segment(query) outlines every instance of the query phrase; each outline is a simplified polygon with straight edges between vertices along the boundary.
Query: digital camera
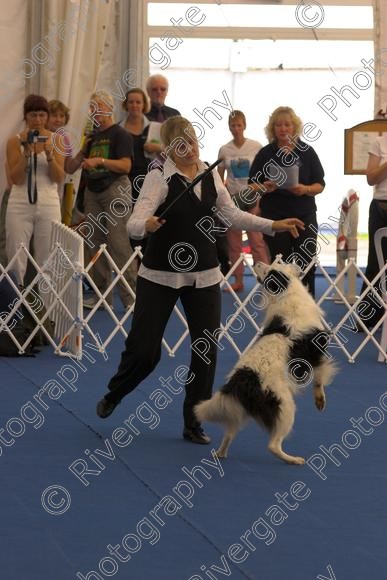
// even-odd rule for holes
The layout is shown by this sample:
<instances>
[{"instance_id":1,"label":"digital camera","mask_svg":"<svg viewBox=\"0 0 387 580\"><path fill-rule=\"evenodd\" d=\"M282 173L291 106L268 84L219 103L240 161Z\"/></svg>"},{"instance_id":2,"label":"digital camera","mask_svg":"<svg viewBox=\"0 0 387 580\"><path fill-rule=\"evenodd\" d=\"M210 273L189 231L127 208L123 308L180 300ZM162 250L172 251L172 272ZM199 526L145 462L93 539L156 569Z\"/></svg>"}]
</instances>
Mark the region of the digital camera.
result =
<instances>
[{"instance_id":1,"label":"digital camera","mask_svg":"<svg viewBox=\"0 0 387 580\"><path fill-rule=\"evenodd\" d=\"M35 130L30 130L27 135L27 142L28 144L39 143L43 143L47 141L48 137L43 135L39 135L39 131L37 129Z\"/></svg>"}]
</instances>

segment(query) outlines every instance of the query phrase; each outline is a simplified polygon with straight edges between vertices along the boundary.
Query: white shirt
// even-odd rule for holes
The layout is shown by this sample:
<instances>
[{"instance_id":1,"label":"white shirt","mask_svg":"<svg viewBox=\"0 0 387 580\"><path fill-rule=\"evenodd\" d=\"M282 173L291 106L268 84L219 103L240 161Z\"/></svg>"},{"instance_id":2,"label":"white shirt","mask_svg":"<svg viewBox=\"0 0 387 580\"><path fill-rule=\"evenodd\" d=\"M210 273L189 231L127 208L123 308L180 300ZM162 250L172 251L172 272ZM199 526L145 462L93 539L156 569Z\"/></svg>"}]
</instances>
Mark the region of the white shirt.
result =
<instances>
[{"instance_id":1,"label":"white shirt","mask_svg":"<svg viewBox=\"0 0 387 580\"><path fill-rule=\"evenodd\" d=\"M382 137L377 137L374 143L372 143L368 152L369 153L376 156L380 159L380 166L387 161L387 133L383 133ZM387 178L386 178L374 186L373 198L379 200L387 200Z\"/></svg>"},{"instance_id":2,"label":"white shirt","mask_svg":"<svg viewBox=\"0 0 387 580\"><path fill-rule=\"evenodd\" d=\"M260 143L247 138L241 147L237 147L232 140L220 148L218 158L222 158L223 160L219 167L227 170L226 186L231 195L237 194L241 189L247 185L250 167L257 153L262 147Z\"/></svg>"},{"instance_id":3,"label":"white shirt","mask_svg":"<svg viewBox=\"0 0 387 580\"><path fill-rule=\"evenodd\" d=\"M187 182L187 178L168 157L164 165L163 172L157 169L150 171L146 176L133 212L128 221L128 229L130 236L135 239L140 239L147 235L145 228L145 223L148 218L155 215L156 210L166 199L168 192L168 180L176 173L182 175ZM217 194L216 207L218 211L216 215L222 220L227 227L252 231L260 231L269 235L274 235L272 228L273 221L240 210L235 206L216 169L212 173ZM169 272L150 269L141 264L138 275L151 281L174 288L179 288L186 285L195 285L199 288L217 284L221 279L221 272L218 266L214 268L198 272ZM207 169L207 165L199 160L198 165L198 175ZM201 181L194 188L194 192L201 200ZM169 219L167 213L165 219Z\"/></svg>"}]
</instances>

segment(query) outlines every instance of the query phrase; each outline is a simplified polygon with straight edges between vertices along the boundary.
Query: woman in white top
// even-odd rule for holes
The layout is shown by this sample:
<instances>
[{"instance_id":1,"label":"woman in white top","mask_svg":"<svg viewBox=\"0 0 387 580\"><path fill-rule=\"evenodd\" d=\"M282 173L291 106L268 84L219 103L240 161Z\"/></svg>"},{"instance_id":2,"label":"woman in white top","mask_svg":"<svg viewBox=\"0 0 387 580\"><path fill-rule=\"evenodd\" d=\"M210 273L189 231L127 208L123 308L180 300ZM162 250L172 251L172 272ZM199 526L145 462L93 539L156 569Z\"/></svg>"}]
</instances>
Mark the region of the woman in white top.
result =
<instances>
[{"instance_id":1,"label":"woman in white top","mask_svg":"<svg viewBox=\"0 0 387 580\"><path fill-rule=\"evenodd\" d=\"M177 300L181 301L186 317L191 339L191 363L189 371L184 378L186 394L183 407L184 423L183 438L195 443L208 444L210 440L195 417L194 406L200 401L211 397L216 364L217 346L216 341L209 341L204 353L194 346L206 336L217 337L220 326L220 287L221 275L213 232L215 212L219 209L229 222L240 229L263 231L272 236L277 231L289 231L293 236L298 237L298 228L303 228L303 222L293 218L277 221L267 220L236 209L216 170L203 174L208 167L199 158L199 146L193 127L185 118L178 116L168 119L162 126L162 139L169 155L163 167L150 171L146 177L138 200L128 223L131 235L137 239L148 235L149 239L137 279L137 293L131 330L126 340L118 370L109 383L107 393L97 406L97 415L102 418L107 418L124 397L152 372L160 360L162 339L166 326ZM185 187L200 175L200 179L188 193Z\"/></svg>"},{"instance_id":2,"label":"woman in white top","mask_svg":"<svg viewBox=\"0 0 387 580\"><path fill-rule=\"evenodd\" d=\"M229 117L229 128L233 138L230 142L220 148L218 157L224 161L217 167L222 180L227 173L225 184L234 201L240 208L254 215L259 215L259 200L254 201L249 208L245 201L242 206L242 200L238 195L247 185L251 163L262 146L259 142L247 138L243 135L246 128L246 118L242 111L234 110ZM260 261L269 264L269 255L261 232L249 231L247 234L254 262ZM230 228L227 233L229 253L231 264L235 263L243 251L242 230ZM244 264L240 263L234 272L235 283L230 286L236 293L244 290L243 280Z\"/></svg>"},{"instance_id":3,"label":"woman in white top","mask_svg":"<svg viewBox=\"0 0 387 580\"><path fill-rule=\"evenodd\" d=\"M44 97L37 95L29 95L24 102L23 110L26 127L23 132L9 139L7 143L7 162L12 185L6 216L6 251L9 262L14 257L18 250L20 243L24 243L28 250L33 235L33 250L35 259L39 265L43 265L50 252L51 224L53 220L60 221L61 217L57 184L64 180L64 159L62 154L53 147L52 133L45 128L48 120L48 102ZM19 252L11 268L15 273L19 284L23 285L25 275L27 267L27 258L24 252Z\"/></svg>"},{"instance_id":4,"label":"woman in white top","mask_svg":"<svg viewBox=\"0 0 387 580\"><path fill-rule=\"evenodd\" d=\"M365 275L370 282L379 273L379 268L374 241L374 236L377 230L387 226L387 132L381 136L377 138L370 148L367 170L367 181L369 185L374 186L373 199L370 204L368 228L369 238L369 244L367 265ZM375 326L384 313L384 309L377 298L373 297L370 291L362 301L368 304L369 308L363 308L361 317L365 325L370 328ZM383 244L383 254L386 261L387 258L387 241L384 237ZM380 296L380 281L374 286ZM363 283L362 292L367 288ZM363 329L359 325L359 331Z\"/></svg>"}]
</instances>

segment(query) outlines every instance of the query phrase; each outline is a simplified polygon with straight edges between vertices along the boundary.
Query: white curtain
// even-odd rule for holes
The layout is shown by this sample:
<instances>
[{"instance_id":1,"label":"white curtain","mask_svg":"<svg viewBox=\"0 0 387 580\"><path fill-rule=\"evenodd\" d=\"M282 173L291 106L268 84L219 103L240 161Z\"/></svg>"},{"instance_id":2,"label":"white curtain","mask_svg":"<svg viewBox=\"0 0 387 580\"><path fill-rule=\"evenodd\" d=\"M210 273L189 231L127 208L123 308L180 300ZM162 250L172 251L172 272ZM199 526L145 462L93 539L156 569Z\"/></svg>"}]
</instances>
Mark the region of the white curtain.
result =
<instances>
[{"instance_id":1,"label":"white curtain","mask_svg":"<svg viewBox=\"0 0 387 580\"><path fill-rule=\"evenodd\" d=\"M31 30L34 21L31 17L31 10L37 10L40 6L30 0L13 0L3 9L0 26L0 108L2 112L0 155L0 197L6 186L5 165L5 147L7 139L23 127L22 114L22 105L25 97L30 91L29 80L35 91L49 99L57 98L70 107L70 120L69 127L75 129L73 137L82 132L86 120L88 100L92 92L99 88L109 90L115 87L115 81L121 77L119 53L119 3L114 0L44 0L39 31ZM29 38L39 38L38 42L29 45Z\"/></svg>"},{"instance_id":2,"label":"white curtain","mask_svg":"<svg viewBox=\"0 0 387 580\"><path fill-rule=\"evenodd\" d=\"M387 44L387 4L386 0L374 0L374 11L375 33L374 41L375 51L375 61L374 65L376 71L383 70L387 65L387 52L386 48ZM383 73L375 76L375 114L381 109L385 111L387 108L387 74Z\"/></svg>"},{"instance_id":3,"label":"white curtain","mask_svg":"<svg viewBox=\"0 0 387 580\"><path fill-rule=\"evenodd\" d=\"M25 78L22 71L29 74L33 72L23 68L23 60L26 55L27 5L26 0L13 0L2 7L2 12L0 24L0 100L1 122L0 163L0 199L6 186L5 159L6 143L9 137L17 133L22 127L22 105L25 94Z\"/></svg>"},{"instance_id":4,"label":"white curtain","mask_svg":"<svg viewBox=\"0 0 387 580\"><path fill-rule=\"evenodd\" d=\"M70 107L70 119L69 126L81 132L86 118L88 101L92 92L98 88L104 56L106 49L118 42L112 32L116 18L117 4L116 0L46 0L45 5L44 31L45 45L51 40L51 55L55 60L55 64L51 61L42 66L40 92L49 99L56 98L60 100ZM114 67L110 67L110 71L114 72Z\"/></svg>"}]
</instances>

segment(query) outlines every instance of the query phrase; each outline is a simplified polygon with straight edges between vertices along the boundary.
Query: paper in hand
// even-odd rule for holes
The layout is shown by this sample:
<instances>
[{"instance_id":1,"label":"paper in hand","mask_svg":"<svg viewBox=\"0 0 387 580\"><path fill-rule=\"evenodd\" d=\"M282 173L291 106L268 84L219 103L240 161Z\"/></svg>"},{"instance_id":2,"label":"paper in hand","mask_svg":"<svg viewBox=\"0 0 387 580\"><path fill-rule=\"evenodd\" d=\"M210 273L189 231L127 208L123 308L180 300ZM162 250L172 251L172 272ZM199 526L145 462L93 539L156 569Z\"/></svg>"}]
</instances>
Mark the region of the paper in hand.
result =
<instances>
[{"instance_id":1,"label":"paper in hand","mask_svg":"<svg viewBox=\"0 0 387 580\"><path fill-rule=\"evenodd\" d=\"M299 169L298 165L295 164L289 167L284 167L282 168L285 174L286 174L286 178L284 182L282 183L281 183L280 187L284 189L288 189L295 186L299 183Z\"/></svg>"}]
</instances>

